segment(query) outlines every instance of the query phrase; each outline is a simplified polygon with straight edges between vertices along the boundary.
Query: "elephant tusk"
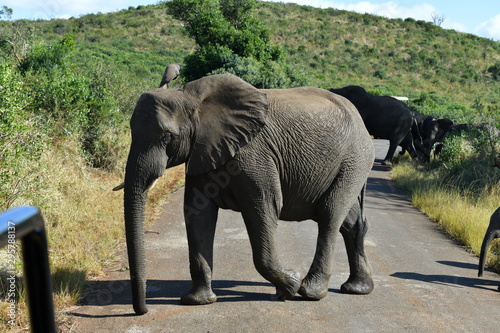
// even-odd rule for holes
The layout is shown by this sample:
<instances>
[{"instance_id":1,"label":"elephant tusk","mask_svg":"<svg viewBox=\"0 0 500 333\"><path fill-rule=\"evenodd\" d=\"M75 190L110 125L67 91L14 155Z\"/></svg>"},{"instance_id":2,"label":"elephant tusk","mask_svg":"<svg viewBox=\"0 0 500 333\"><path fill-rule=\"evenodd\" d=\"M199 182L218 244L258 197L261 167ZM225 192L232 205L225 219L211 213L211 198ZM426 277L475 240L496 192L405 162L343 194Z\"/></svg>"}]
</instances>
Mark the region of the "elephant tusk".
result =
<instances>
[{"instance_id":1,"label":"elephant tusk","mask_svg":"<svg viewBox=\"0 0 500 333\"><path fill-rule=\"evenodd\" d=\"M125 186L125 182L122 182L122 183L112 189L113 191L117 191L122 190Z\"/></svg>"},{"instance_id":2,"label":"elephant tusk","mask_svg":"<svg viewBox=\"0 0 500 333\"><path fill-rule=\"evenodd\" d=\"M157 183L158 177L157 179L153 181L153 182L148 189L148 191L155 187L155 186Z\"/></svg>"},{"instance_id":3,"label":"elephant tusk","mask_svg":"<svg viewBox=\"0 0 500 333\"><path fill-rule=\"evenodd\" d=\"M118 185L111 190L115 191L118 191L124 189L125 185L125 182L122 182L122 183ZM148 190L153 188L156 184L156 180L155 180L148 189Z\"/></svg>"}]
</instances>

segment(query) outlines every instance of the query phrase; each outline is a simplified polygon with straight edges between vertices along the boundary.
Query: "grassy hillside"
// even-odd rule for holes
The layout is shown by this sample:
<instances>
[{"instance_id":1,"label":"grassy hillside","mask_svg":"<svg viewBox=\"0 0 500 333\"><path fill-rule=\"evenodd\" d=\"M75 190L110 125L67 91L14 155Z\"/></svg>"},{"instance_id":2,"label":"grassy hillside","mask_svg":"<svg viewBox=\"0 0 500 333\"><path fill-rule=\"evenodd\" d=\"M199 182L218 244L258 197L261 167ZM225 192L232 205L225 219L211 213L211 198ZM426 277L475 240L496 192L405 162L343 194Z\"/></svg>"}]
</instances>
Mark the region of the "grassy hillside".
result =
<instances>
[{"instance_id":1,"label":"grassy hillside","mask_svg":"<svg viewBox=\"0 0 500 333\"><path fill-rule=\"evenodd\" d=\"M183 32L182 23L169 17L163 4L136 7L108 14L90 14L78 18L29 21L0 21L0 191L0 210L22 204L31 204L41 207L47 221L52 268L54 274L58 320L64 326L63 309L74 304L79 297L84 280L100 274L115 258L116 249L123 241L122 195L109 189L121 182L130 140L127 123L136 100L142 91L158 87L165 65L180 61L197 47ZM492 122L500 128L500 42L444 29L424 21L392 19L331 9L321 9L291 4L260 2L255 13L269 26L274 43L283 46L289 62L304 74L309 85L327 88L358 84L377 94L404 95L411 98L411 106L427 114L450 117L457 122ZM476 206L483 210L482 221L498 196L499 172L474 165L487 155L483 149L470 149L473 145L457 141L448 157L450 161L444 169L439 162L423 168L406 161L396 173L404 186L412 187L404 179L437 179L440 187L453 178L453 185L463 182L475 184L473 188L457 185L460 196L478 196L479 191L487 194L486 204L473 200L465 209ZM177 169L168 173L150 196L151 208L158 207L163 196L178 185L183 171ZM7 325L7 302L0 302L0 331L21 329L27 325L23 306L14 327ZM0 266L0 297L5 298L5 274ZM433 184L418 192L424 197L436 191ZM468 169L473 171L457 181L456 171ZM27 60L25 70L16 66L21 59ZM181 77L172 84L178 87L183 84ZM477 249L477 235L475 241L468 246Z\"/></svg>"},{"instance_id":2,"label":"grassy hillside","mask_svg":"<svg viewBox=\"0 0 500 333\"><path fill-rule=\"evenodd\" d=\"M328 88L351 84L360 84L383 93L390 93L415 97L421 92L434 92L439 95L470 106L477 97L488 103L497 103L500 92L500 42L441 28L429 22L395 19L331 9L322 9L291 4L261 2L258 6L256 15L265 21L272 33L274 44L283 45L288 55L288 60L307 75L310 85ZM117 64L135 76L137 81L155 86L166 64L179 61L195 47L195 43L182 34L182 24L166 14L165 4L149 6L141 6L109 14L91 14L67 20L24 22L19 23L33 28L38 39L46 41L55 40L69 33L75 35L79 52L75 60L93 59Z\"/></svg>"},{"instance_id":3,"label":"grassy hillside","mask_svg":"<svg viewBox=\"0 0 500 333\"><path fill-rule=\"evenodd\" d=\"M286 47L293 62L310 74L312 85L324 87L339 86L356 83L373 88L378 86L391 92L412 97L421 92L433 92L453 99L459 102L466 102L472 96L483 96L490 101L494 101L499 92L499 82L494 80L488 70L492 66L500 64L500 44L483 38L444 29L424 21L388 19L367 14L363 15L344 11L325 10L287 5L280 14L272 18L271 6L263 6L261 13L270 12L267 20L275 33L275 40Z\"/></svg>"}]
</instances>

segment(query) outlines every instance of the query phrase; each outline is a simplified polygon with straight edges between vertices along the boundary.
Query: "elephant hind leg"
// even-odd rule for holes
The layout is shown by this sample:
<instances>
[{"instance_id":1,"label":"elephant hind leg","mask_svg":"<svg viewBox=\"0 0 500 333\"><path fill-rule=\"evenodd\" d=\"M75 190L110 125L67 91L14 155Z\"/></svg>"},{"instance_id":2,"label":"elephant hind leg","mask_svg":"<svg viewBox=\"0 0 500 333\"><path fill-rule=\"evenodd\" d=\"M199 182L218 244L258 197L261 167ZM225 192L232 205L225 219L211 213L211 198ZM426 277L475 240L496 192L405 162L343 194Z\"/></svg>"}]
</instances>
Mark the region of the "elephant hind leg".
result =
<instances>
[{"instance_id":1,"label":"elephant hind leg","mask_svg":"<svg viewBox=\"0 0 500 333\"><path fill-rule=\"evenodd\" d=\"M299 294L308 299L319 300L327 295L329 281L333 268L333 261L334 249L336 238L341 226L347 226L346 221L357 221L348 215L352 207L359 207L359 212L362 212L362 200L364 197L364 189L365 183L359 181L360 177L353 176L367 174L371 165L372 158L370 158L368 163L356 163L356 160L349 163L350 168L349 172L340 172L334 181L330 190L324 194L322 199L317 206L318 217L316 220L318 224L318 236L315 255L308 273L302 282L302 286L299 290ZM355 252L364 249L359 247L359 242L355 244L353 240L358 240L362 243L365 229L358 228L360 235L352 238L349 244L354 244L352 253L364 258L364 252ZM354 230L357 228L347 228L346 230ZM364 218L360 220L364 223Z\"/></svg>"},{"instance_id":2,"label":"elephant hind leg","mask_svg":"<svg viewBox=\"0 0 500 333\"><path fill-rule=\"evenodd\" d=\"M303 297L310 300L319 300L323 298L327 295L329 282L333 269L333 259L335 242L340 223L346 214L339 209L330 217L322 219L318 219L318 236L315 256L312 264L306 277L303 279L301 287L298 292Z\"/></svg>"},{"instance_id":3,"label":"elephant hind leg","mask_svg":"<svg viewBox=\"0 0 500 333\"><path fill-rule=\"evenodd\" d=\"M331 219L325 220L322 219L318 221L318 237L314 259L307 275L303 280L298 293L305 298L311 300L319 300L325 297L328 292L328 286L332 271L333 250L335 241L336 229L329 223Z\"/></svg>"},{"instance_id":4,"label":"elephant hind leg","mask_svg":"<svg viewBox=\"0 0 500 333\"><path fill-rule=\"evenodd\" d=\"M367 222L363 213L364 188L356 204L352 207L340 229L340 231L343 237L347 252L350 270L350 274L349 278L341 287L342 293L357 294L370 294L374 287L371 271L371 268L364 250L364 240L367 230Z\"/></svg>"},{"instance_id":5,"label":"elephant hind leg","mask_svg":"<svg viewBox=\"0 0 500 333\"><path fill-rule=\"evenodd\" d=\"M253 254L253 258L254 264L258 272L267 280L274 284L276 288L276 300L285 300L293 298L300 286L301 282L300 274L292 270L282 268L278 259L275 240L278 220L277 216L269 216L269 210L263 209L258 214L258 210L252 213L248 212L242 212L249 236Z\"/></svg>"}]
</instances>

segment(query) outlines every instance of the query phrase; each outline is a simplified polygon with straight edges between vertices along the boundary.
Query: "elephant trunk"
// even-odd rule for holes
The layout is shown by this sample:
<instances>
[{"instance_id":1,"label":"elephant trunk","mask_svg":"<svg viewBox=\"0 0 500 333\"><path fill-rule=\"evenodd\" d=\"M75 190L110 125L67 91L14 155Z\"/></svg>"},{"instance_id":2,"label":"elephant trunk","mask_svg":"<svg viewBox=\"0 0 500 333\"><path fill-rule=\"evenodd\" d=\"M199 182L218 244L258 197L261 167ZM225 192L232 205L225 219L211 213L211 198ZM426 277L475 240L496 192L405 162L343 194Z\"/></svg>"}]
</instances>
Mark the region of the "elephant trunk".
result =
<instances>
[{"instance_id":1,"label":"elephant trunk","mask_svg":"<svg viewBox=\"0 0 500 333\"><path fill-rule=\"evenodd\" d=\"M136 314L141 315L148 312L146 305L146 273L144 239L144 226L146 202L148 190L157 179L162 176L167 165L168 159L162 147L152 146L149 142L145 142L138 140L134 141L134 136L126 165L125 180L123 185L124 193L124 211L126 240L129 264L131 284L133 303L133 307Z\"/></svg>"},{"instance_id":2,"label":"elephant trunk","mask_svg":"<svg viewBox=\"0 0 500 333\"><path fill-rule=\"evenodd\" d=\"M148 311L146 305L145 299L146 295L146 273L145 260L144 237L144 230L145 210L148 190L152 184L162 173L162 168L165 169L166 163L161 158L155 159L156 163L146 163L152 160L152 152L147 152L144 154L138 153L134 153L137 149L133 147L128 159L126 169L124 191L124 209L126 240L129 263L133 302L133 307L136 314L140 315L144 314Z\"/></svg>"},{"instance_id":3,"label":"elephant trunk","mask_svg":"<svg viewBox=\"0 0 500 333\"><path fill-rule=\"evenodd\" d=\"M125 218L125 225L127 249L129 262L130 274L133 302L133 307L136 314L141 315L147 313L148 310L145 303L146 289L146 274L145 261L144 238L144 213L147 196L145 193L134 193L126 184L124 196Z\"/></svg>"},{"instance_id":4,"label":"elephant trunk","mask_svg":"<svg viewBox=\"0 0 500 333\"><path fill-rule=\"evenodd\" d=\"M480 277L482 276L484 271L484 267L486 263L486 259L488 251L488 249L492 241L496 238L500 236L500 231L495 229L490 226L486 232L482 243L480 255L479 268L478 276Z\"/></svg>"}]
</instances>

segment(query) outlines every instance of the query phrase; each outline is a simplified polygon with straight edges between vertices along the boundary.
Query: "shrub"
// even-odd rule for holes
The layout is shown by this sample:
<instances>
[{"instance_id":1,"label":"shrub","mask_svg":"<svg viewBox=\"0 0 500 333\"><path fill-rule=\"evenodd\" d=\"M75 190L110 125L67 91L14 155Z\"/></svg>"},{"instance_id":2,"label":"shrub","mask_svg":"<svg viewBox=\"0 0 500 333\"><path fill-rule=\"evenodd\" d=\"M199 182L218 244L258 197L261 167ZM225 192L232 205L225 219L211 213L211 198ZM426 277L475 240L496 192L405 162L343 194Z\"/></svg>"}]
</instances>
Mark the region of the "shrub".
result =
<instances>
[{"instance_id":1,"label":"shrub","mask_svg":"<svg viewBox=\"0 0 500 333\"><path fill-rule=\"evenodd\" d=\"M452 132L446 138L444 147L438 159L434 162L433 166L439 169L441 176L445 183L454 184L458 189L465 190L469 190L472 188L484 188L494 184L500 184L500 174L494 169L490 167L499 150L500 143L499 138L492 136L488 130L476 128L466 132L458 133Z\"/></svg>"},{"instance_id":2,"label":"shrub","mask_svg":"<svg viewBox=\"0 0 500 333\"><path fill-rule=\"evenodd\" d=\"M185 65L181 72L188 82L209 74L229 72L242 77L247 77L256 87L284 87L288 84L295 84L295 82L303 82L290 66L286 65L284 51L281 47L270 45L270 34L266 26L251 14L256 4L256 0L226 0L222 1L174 0L167 4L168 11L173 17L184 21L187 34L194 39L198 45L198 50L184 58ZM250 69L244 70L241 65L246 62Z\"/></svg>"},{"instance_id":3,"label":"shrub","mask_svg":"<svg viewBox=\"0 0 500 333\"><path fill-rule=\"evenodd\" d=\"M33 164L35 164L41 153L46 146L48 141L44 131L44 126L39 117L32 115L26 111L26 105L33 98L24 90L22 78L12 65L5 63L0 65L0 166L0 211L7 210L24 191L35 191L42 183L35 181L35 176L30 173Z\"/></svg>"},{"instance_id":4,"label":"shrub","mask_svg":"<svg viewBox=\"0 0 500 333\"><path fill-rule=\"evenodd\" d=\"M487 72L491 74L491 77L495 80L499 80L500 82L500 62L499 62L494 65L489 67L487 70Z\"/></svg>"},{"instance_id":5,"label":"shrub","mask_svg":"<svg viewBox=\"0 0 500 333\"><path fill-rule=\"evenodd\" d=\"M288 65L279 63L274 61L269 61L264 64L261 63L252 58L242 58L237 55L231 55L225 59L226 61L223 66L209 73L210 74L230 73L239 77L258 88L272 88L302 86L306 84L306 77Z\"/></svg>"},{"instance_id":6,"label":"shrub","mask_svg":"<svg viewBox=\"0 0 500 333\"><path fill-rule=\"evenodd\" d=\"M380 79L386 79L388 76L386 71L382 69L381 69L374 71L374 77L376 77Z\"/></svg>"},{"instance_id":7,"label":"shrub","mask_svg":"<svg viewBox=\"0 0 500 333\"><path fill-rule=\"evenodd\" d=\"M24 75L27 71L32 71L37 73L44 71L49 73L57 66L62 65L65 57L70 51L74 49L74 35L68 34L60 41L51 45L46 45L44 44L34 47L20 63L19 68Z\"/></svg>"}]
</instances>

